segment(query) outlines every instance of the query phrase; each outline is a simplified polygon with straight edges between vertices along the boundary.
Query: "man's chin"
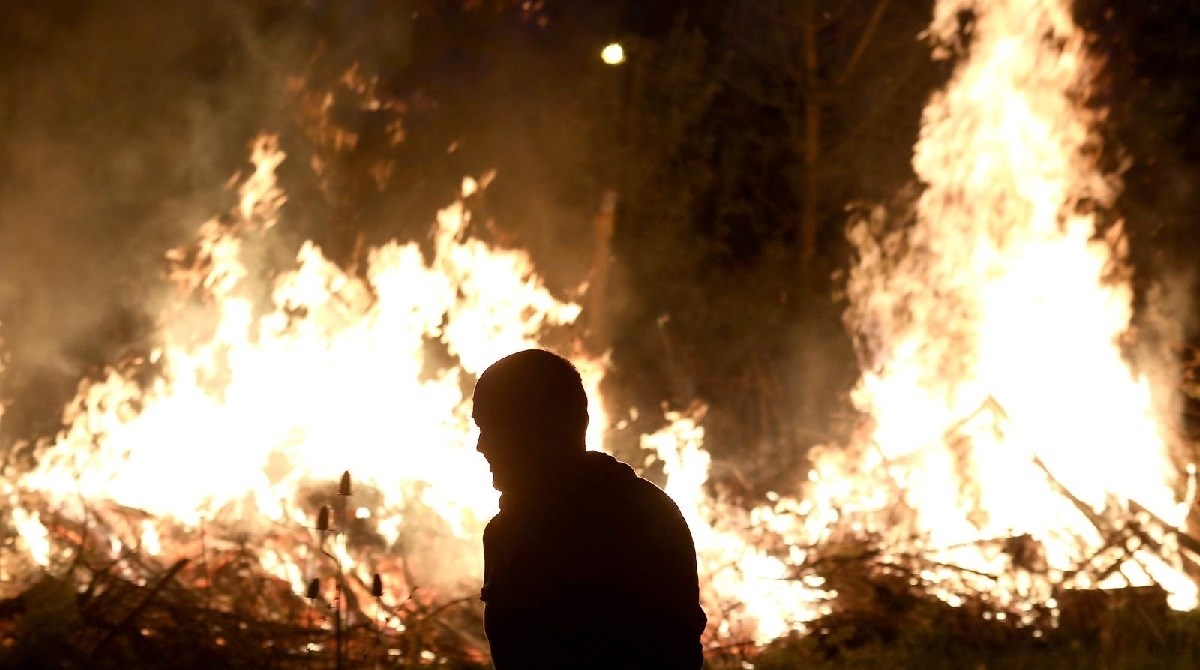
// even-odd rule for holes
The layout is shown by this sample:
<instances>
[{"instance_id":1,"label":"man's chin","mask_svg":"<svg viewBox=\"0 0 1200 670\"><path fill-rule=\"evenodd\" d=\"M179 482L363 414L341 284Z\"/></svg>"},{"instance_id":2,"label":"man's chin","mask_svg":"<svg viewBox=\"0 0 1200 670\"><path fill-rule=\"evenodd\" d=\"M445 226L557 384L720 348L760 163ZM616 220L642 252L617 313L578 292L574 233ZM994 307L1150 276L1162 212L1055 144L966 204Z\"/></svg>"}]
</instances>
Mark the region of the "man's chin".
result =
<instances>
[{"instance_id":1,"label":"man's chin","mask_svg":"<svg viewBox=\"0 0 1200 670\"><path fill-rule=\"evenodd\" d=\"M493 472L492 475L492 485L494 489L503 494L509 488L503 477L499 476Z\"/></svg>"}]
</instances>

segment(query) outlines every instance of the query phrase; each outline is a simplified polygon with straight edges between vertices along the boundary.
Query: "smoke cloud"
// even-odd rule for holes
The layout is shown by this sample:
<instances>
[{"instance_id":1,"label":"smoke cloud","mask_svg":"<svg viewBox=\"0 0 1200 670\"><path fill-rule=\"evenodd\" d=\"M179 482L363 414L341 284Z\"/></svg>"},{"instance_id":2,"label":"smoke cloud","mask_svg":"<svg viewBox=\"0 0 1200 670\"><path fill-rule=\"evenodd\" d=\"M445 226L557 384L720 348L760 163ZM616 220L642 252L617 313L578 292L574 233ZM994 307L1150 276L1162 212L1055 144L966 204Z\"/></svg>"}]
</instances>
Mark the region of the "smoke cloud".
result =
<instances>
[{"instance_id":1,"label":"smoke cloud","mask_svg":"<svg viewBox=\"0 0 1200 670\"><path fill-rule=\"evenodd\" d=\"M279 85L275 72L295 43L283 32L269 39L244 10L229 2L146 3L133 0L95 0L88 2L6 3L0 10L0 128L0 240L0 335L7 358L3 387L10 406L3 427L10 436L53 429L60 408L82 372L114 357L114 349L132 341L154 313L164 250L185 240L198 224L228 204L227 180L244 161L246 145L261 126L279 113L271 88Z\"/></svg>"},{"instance_id":2,"label":"smoke cloud","mask_svg":"<svg viewBox=\"0 0 1200 670\"><path fill-rule=\"evenodd\" d=\"M620 80L603 66L587 38L571 49L544 39L539 27L516 16L414 14L411 3L216 0L148 3L135 0L90 0L83 2L5 3L0 9L0 256L0 348L7 356L0 397L9 407L0 428L6 442L57 432L60 408L72 397L79 379L147 344L165 294L163 253L190 240L199 224L231 206L230 177L246 169L249 144L262 131L278 133L289 158L280 170L290 203L268 259L286 263L304 239L315 237L333 259L348 263L358 234L368 245L398 236L423 238L436 210L454 199L462 177L498 172L493 184L476 203L479 224L499 243L528 249L555 292L568 295L584 280L592 255L592 220L612 175L594 178L596 121L588 107ZM301 78L317 88L334 85L353 62L368 74L381 74L381 93L403 101L403 142L393 147L381 142L370 114L350 104L330 110L331 120L365 137L358 148L336 155L313 139L294 87ZM379 156L393 161L388 182L375 192L337 179L356 179ZM477 19L489 22L476 53L459 53L463 39L448 29ZM560 17L555 30L573 35L593 24L590 15ZM324 152L325 176L316 175L310 158Z\"/></svg>"}]
</instances>

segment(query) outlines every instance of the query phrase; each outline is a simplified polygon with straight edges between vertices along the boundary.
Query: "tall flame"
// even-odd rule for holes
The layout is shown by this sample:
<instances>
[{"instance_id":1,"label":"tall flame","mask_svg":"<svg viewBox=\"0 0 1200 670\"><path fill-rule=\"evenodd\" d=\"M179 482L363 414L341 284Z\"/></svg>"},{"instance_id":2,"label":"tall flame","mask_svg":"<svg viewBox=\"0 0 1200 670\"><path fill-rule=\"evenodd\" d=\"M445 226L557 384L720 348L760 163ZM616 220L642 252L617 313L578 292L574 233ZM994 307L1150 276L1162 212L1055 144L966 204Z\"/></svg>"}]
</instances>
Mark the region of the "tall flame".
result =
<instances>
[{"instance_id":1,"label":"tall flame","mask_svg":"<svg viewBox=\"0 0 1200 670\"><path fill-rule=\"evenodd\" d=\"M1097 512L1134 501L1175 525L1183 521L1175 492L1179 479L1154 415L1147 379L1130 373L1119 344L1131 316L1131 291L1124 277L1124 244L1119 225L1099 236L1095 212L1111 203L1118 184L1098 168L1100 110L1088 106L1090 79L1096 70L1065 0L939 0L929 33L944 54L963 41L961 59L947 87L932 98L924 113L913 165L924 187L910 225L889 230L881 211L856 222L848 231L860 257L848 280L848 323L860 334L865 368L852 400L873 422L853 461L819 463L816 491L832 500L856 495L863 510L879 505L880 491L897 484L911 513L893 535L917 534L963 567L1003 572L1003 557L981 553L975 542L1026 533L1045 548L1050 569L1068 570L1105 546L1096 528L1062 488ZM1162 581L1180 608L1195 605L1196 585L1150 552L1138 551L1103 586Z\"/></svg>"},{"instance_id":2,"label":"tall flame","mask_svg":"<svg viewBox=\"0 0 1200 670\"><path fill-rule=\"evenodd\" d=\"M349 276L310 242L299 248L295 268L276 277L265 309L246 242L277 223L286 198L273 175L284 156L270 136L257 141L251 156L255 169L242 185L234 214L202 224L195 252L172 250L176 281L195 300L169 305L160 347L148 361L111 371L101 380L85 383L66 413L66 430L13 485L1 480L16 508L14 523L33 562L52 568L58 553L37 510L22 507L22 496L35 495L70 518L81 519L95 506L116 505L149 513L131 536L108 537L114 555L130 544L155 554L167 551L171 538L205 526L211 534L233 533L252 538L262 567L304 593L315 566L302 530L316 527L321 494L327 498L344 470L356 481L354 517L382 538L383 546L356 547L342 536L333 550L342 564L370 584L370 571L394 569L407 587L440 588L445 595L477 584L481 573L481 528L498 506L485 463L476 451L467 393L472 378L504 354L538 345L547 332L570 328L581 308L553 297L541 283L526 253L492 248L469 235L470 213L462 200L439 212L430 249L393 242L371 251L364 277ZM703 491L710 461L701 446L702 432L692 416L668 415L664 430L645 438L644 446L666 464L667 491L679 503L697 539L714 634L768 639L787 630L780 612L807 608L801 588L778 584L788 576L786 563L751 545L737 519L748 525L747 513L718 505ZM566 351L580 371L590 399L589 448L599 448L608 425L599 391L604 359ZM466 179L464 197L481 186ZM388 593L387 600L401 600L406 593Z\"/></svg>"},{"instance_id":3,"label":"tall flame","mask_svg":"<svg viewBox=\"0 0 1200 670\"><path fill-rule=\"evenodd\" d=\"M245 265L242 233L272 226L284 199L273 178L283 155L268 137L254 149L255 173L244 183L238 208L241 230L215 220L201 228L199 284L209 305L199 308L204 318L178 307L152 359L162 373L147 385L135 374L112 369L105 379L85 385L66 415L67 429L16 488L44 494L50 503L72 511L80 501L106 501L145 511L167 523L191 527L210 520L254 533L276 524L313 526L314 507L303 494L349 470L365 492L366 514L389 545L396 543L415 505L435 511L447 535L464 542L428 581L468 581L481 570L477 538L482 525L495 510L497 500L484 461L474 452L474 431L464 390L485 365L511 351L535 346L543 329L572 323L580 307L555 299L541 283L525 253L492 249L465 234L470 215L460 201L439 213L429 260L415 243L385 245L371 252L364 278L350 277L307 242L298 251L295 268L276 279L266 313L256 313L255 272ZM594 397L599 370L596 361L575 358ZM293 562L282 561L279 571L302 587ZM591 409L600 427L605 423L599 403ZM477 185L468 179L463 188L469 194Z\"/></svg>"}]
</instances>

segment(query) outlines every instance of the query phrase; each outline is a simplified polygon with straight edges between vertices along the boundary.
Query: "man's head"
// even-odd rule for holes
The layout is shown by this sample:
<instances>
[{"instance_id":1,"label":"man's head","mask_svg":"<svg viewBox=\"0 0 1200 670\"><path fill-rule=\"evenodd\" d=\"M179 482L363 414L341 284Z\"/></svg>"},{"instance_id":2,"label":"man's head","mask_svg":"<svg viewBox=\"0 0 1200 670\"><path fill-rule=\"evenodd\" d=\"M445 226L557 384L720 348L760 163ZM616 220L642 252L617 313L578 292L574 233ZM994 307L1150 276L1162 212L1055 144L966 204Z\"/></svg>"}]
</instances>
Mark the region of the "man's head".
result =
<instances>
[{"instance_id":1,"label":"man's head","mask_svg":"<svg viewBox=\"0 0 1200 670\"><path fill-rule=\"evenodd\" d=\"M531 349L512 354L494 363L480 376L474 392L473 417L480 430L478 449L491 465L494 486L503 493L525 486L552 474L556 467L585 451L585 434L588 421L587 398L578 372L568 360L546 351Z\"/></svg>"}]
</instances>

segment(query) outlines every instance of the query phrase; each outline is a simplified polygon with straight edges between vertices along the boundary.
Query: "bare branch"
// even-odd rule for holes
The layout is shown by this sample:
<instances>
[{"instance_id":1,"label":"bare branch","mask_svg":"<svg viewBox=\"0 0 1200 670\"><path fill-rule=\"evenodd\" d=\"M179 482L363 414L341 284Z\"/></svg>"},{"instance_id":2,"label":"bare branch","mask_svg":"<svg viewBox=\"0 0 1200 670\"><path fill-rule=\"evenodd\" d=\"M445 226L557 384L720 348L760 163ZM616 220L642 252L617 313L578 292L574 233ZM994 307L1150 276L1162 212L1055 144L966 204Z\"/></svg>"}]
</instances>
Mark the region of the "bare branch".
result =
<instances>
[{"instance_id":1,"label":"bare branch","mask_svg":"<svg viewBox=\"0 0 1200 670\"><path fill-rule=\"evenodd\" d=\"M872 13L841 74L834 81L835 85L840 86L844 85L853 74L865 51L873 37L891 0L879 0Z\"/></svg>"}]
</instances>

